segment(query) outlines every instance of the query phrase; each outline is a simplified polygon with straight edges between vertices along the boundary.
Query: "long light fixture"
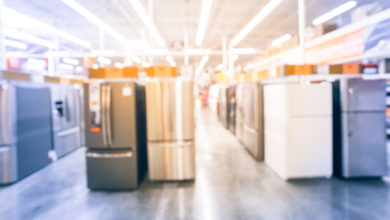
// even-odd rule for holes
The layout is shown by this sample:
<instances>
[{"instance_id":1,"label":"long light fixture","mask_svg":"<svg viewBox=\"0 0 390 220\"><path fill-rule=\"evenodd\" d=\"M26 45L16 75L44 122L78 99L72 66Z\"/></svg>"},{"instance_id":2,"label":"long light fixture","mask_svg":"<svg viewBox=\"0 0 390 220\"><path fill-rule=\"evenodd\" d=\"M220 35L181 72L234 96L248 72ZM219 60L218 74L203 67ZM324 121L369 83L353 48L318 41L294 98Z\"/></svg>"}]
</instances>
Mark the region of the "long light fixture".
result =
<instances>
[{"instance_id":1,"label":"long light fixture","mask_svg":"<svg viewBox=\"0 0 390 220\"><path fill-rule=\"evenodd\" d=\"M292 35L290 34L286 34L272 41L272 46L277 47L281 45L286 42L292 38Z\"/></svg>"},{"instance_id":2,"label":"long light fixture","mask_svg":"<svg viewBox=\"0 0 390 220\"><path fill-rule=\"evenodd\" d=\"M174 60L172 56L167 56L166 59L170 66L175 67L176 66L176 62Z\"/></svg>"},{"instance_id":3,"label":"long light fixture","mask_svg":"<svg viewBox=\"0 0 390 220\"><path fill-rule=\"evenodd\" d=\"M203 42L205 36L208 20L211 9L212 4L212 0L203 0L202 2L202 6L201 11L199 24L197 34L196 40L196 44L197 46L201 46Z\"/></svg>"},{"instance_id":4,"label":"long light fixture","mask_svg":"<svg viewBox=\"0 0 390 220\"><path fill-rule=\"evenodd\" d=\"M203 56L195 72L195 76L199 76L201 72L205 66L208 60L209 60L209 56L208 55L204 55L206 56Z\"/></svg>"},{"instance_id":5,"label":"long light fixture","mask_svg":"<svg viewBox=\"0 0 390 220\"><path fill-rule=\"evenodd\" d=\"M312 23L314 24L312 25L319 25L324 23L330 20L335 17L344 13L357 6L358 3L355 1L349 1L345 3L330 11L314 19Z\"/></svg>"},{"instance_id":6,"label":"long light fixture","mask_svg":"<svg viewBox=\"0 0 390 220\"><path fill-rule=\"evenodd\" d=\"M3 30L3 34L8 37L16 39L23 41L32 43L40 45L45 47L52 48L57 48L57 46L55 43L42 39L36 37L23 32L18 31L13 29L5 28Z\"/></svg>"},{"instance_id":7,"label":"long light fixture","mask_svg":"<svg viewBox=\"0 0 390 220\"><path fill-rule=\"evenodd\" d=\"M6 39L4 40L3 41L4 45L18 49L25 50L28 48L28 45L24 43L18 41L14 41Z\"/></svg>"},{"instance_id":8,"label":"long light fixture","mask_svg":"<svg viewBox=\"0 0 390 220\"><path fill-rule=\"evenodd\" d=\"M63 58L62 61L63 63L72 65L76 66L80 64L79 60L78 59L68 58Z\"/></svg>"},{"instance_id":9,"label":"long light fixture","mask_svg":"<svg viewBox=\"0 0 390 220\"><path fill-rule=\"evenodd\" d=\"M234 46L238 44L247 34L253 30L256 25L257 25L267 17L282 1L283 0L271 0L264 8L260 10L256 16L236 35L231 42L231 46Z\"/></svg>"},{"instance_id":10,"label":"long light fixture","mask_svg":"<svg viewBox=\"0 0 390 220\"><path fill-rule=\"evenodd\" d=\"M120 69L124 68L124 64L120 62L116 62L114 65L115 67Z\"/></svg>"},{"instance_id":11,"label":"long light fixture","mask_svg":"<svg viewBox=\"0 0 390 220\"><path fill-rule=\"evenodd\" d=\"M87 41L74 36L74 35L58 29L52 26L38 20L9 8L5 7L3 7L3 21L5 25L9 26L30 27L28 28L34 27L41 28L50 32L62 38L79 45L86 48L91 48L91 43Z\"/></svg>"},{"instance_id":12,"label":"long light fixture","mask_svg":"<svg viewBox=\"0 0 390 220\"><path fill-rule=\"evenodd\" d=\"M165 45L165 43L163 39L159 33L155 26L142 5L139 0L129 0L130 3L133 7L138 15L141 19L144 24L149 30L149 31L154 39L160 47L164 47Z\"/></svg>"},{"instance_id":13,"label":"long light fixture","mask_svg":"<svg viewBox=\"0 0 390 220\"><path fill-rule=\"evenodd\" d=\"M103 30L105 32L112 37L116 39L130 49L142 47L146 47L148 46L146 42L144 41L130 41L115 30L92 13L83 6L74 0L62 0L62 2L63 2L70 7L75 11Z\"/></svg>"}]
</instances>

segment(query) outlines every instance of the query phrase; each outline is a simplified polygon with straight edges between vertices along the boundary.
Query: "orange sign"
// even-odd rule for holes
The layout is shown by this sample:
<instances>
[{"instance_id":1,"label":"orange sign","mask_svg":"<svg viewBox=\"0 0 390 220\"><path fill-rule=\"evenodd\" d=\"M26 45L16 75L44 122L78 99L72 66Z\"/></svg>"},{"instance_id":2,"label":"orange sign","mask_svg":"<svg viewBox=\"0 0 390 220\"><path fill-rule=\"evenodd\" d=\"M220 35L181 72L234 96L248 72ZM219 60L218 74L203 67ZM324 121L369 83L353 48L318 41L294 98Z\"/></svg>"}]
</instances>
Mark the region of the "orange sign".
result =
<instances>
[{"instance_id":1,"label":"orange sign","mask_svg":"<svg viewBox=\"0 0 390 220\"><path fill-rule=\"evenodd\" d=\"M324 64L344 59L361 56L364 54L364 42L363 29L338 37L332 40L321 43L312 47L306 48L305 57L305 62L311 64Z\"/></svg>"}]
</instances>

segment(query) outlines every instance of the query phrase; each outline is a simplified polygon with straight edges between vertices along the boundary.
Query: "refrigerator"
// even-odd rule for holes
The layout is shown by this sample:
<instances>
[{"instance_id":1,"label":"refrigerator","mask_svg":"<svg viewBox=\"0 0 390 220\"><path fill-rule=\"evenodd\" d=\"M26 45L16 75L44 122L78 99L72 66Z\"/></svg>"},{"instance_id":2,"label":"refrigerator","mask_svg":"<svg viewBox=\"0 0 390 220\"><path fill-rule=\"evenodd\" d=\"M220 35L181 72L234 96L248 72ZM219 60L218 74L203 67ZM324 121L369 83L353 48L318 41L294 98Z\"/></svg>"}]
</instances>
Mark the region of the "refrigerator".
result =
<instances>
[{"instance_id":1,"label":"refrigerator","mask_svg":"<svg viewBox=\"0 0 390 220\"><path fill-rule=\"evenodd\" d=\"M85 85L85 120L86 148L87 184L90 189L97 190L125 190L137 188L146 173L147 160L146 153L146 126L145 103L145 86L130 80L128 81L95 81Z\"/></svg>"},{"instance_id":2,"label":"refrigerator","mask_svg":"<svg viewBox=\"0 0 390 220\"><path fill-rule=\"evenodd\" d=\"M236 118L236 85L232 85L228 88L227 92L228 98L228 129L234 134L235 134Z\"/></svg>"},{"instance_id":3,"label":"refrigerator","mask_svg":"<svg viewBox=\"0 0 390 220\"><path fill-rule=\"evenodd\" d=\"M83 88L78 85L50 84L51 94L52 117L53 129L53 149L55 153L52 157L58 158L63 156L73 151L82 145L82 113L82 99L80 91Z\"/></svg>"},{"instance_id":4,"label":"refrigerator","mask_svg":"<svg viewBox=\"0 0 390 220\"><path fill-rule=\"evenodd\" d=\"M225 128L228 128L229 122L229 106L228 102L229 98L228 99L228 94L227 90L228 90L226 86L222 86L220 89L219 98L219 118L221 122Z\"/></svg>"},{"instance_id":5,"label":"refrigerator","mask_svg":"<svg viewBox=\"0 0 390 220\"><path fill-rule=\"evenodd\" d=\"M354 79L343 79L333 83L334 119L334 124L333 128L334 134L334 175L345 178L354 177L379 177L387 174L386 127L386 93L385 88L386 84L386 80L366 80L359 78Z\"/></svg>"},{"instance_id":6,"label":"refrigerator","mask_svg":"<svg viewBox=\"0 0 390 220\"><path fill-rule=\"evenodd\" d=\"M194 92L193 81L180 78L168 78L164 79L152 79L146 83L147 130L148 152L148 167L149 179L152 181L164 181L191 180L195 179L195 147L194 138L195 134L194 113Z\"/></svg>"},{"instance_id":7,"label":"refrigerator","mask_svg":"<svg viewBox=\"0 0 390 220\"><path fill-rule=\"evenodd\" d=\"M23 178L29 175L51 163L49 156L52 142L51 129L50 92L49 88L39 85L34 85L23 83L12 83L0 82L0 179L0 184L10 184Z\"/></svg>"},{"instance_id":8,"label":"refrigerator","mask_svg":"<svg viewBox=\"0 0 390 220\"><path fill-rule=\"evenodd\" d=\"M283 179L312 178L320 177L325 178L331 178L333 169L332 166L332 106L332 85L329 83L315 83L311 84L299 83L286 83L282 84L273 84L265 85L263 90L264 94L264 150L265 154L264 161L271 169Z\"/></svg>"},{"instance_id":9,"label":"refrigerator","mask_svg":"<svg viewBox=\"0 0 390 220\"><path fill-rule=\"evenodd\" d=\"M252 156L257 160L262 161L264 158L264 132L263 105L263 85L259 82L249 82L244 84L244 99L243 108L244 112L243 133L243 145Z\"/></svg>"},{"instance_id":10,"label":"refrigerator","mask_svg":"<svg viewBox=\"0 0 390 220\"><path fill-rule=\"evenodd\" d=\"M243 143L243 135L244 115L244 107L243 109L244 104L244 100L245 96L244 91L244 83L241 83L237 85L236 90L236 117L235 122L236 120L236 125L235 134L240 143Z\"/></svg>"}]
</instances>

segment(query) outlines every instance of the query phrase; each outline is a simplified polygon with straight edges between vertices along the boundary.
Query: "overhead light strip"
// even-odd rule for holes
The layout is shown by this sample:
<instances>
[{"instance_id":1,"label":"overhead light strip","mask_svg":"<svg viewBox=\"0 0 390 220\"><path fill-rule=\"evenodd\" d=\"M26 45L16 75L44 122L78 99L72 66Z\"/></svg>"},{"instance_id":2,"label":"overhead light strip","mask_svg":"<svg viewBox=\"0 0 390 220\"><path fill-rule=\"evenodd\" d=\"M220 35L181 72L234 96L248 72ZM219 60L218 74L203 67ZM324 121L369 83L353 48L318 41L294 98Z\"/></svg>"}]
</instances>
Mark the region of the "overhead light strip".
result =
<instances>
[{"instance_id":1,"label":"overhead light strip","mask_svg":"<svg viewBox=\"0 0 390 220\"><path fill-rule=\"evenodd\" d=\"M272 41L272 46L277 47L281 45L286 42L292 38L292 35L290 34L286 34Z\"/></svg>"},{"instance_id":2,"label":"overhead light strip","mask_svg":"<svg viewBox=\"0 0 390 220\"><path fill-rule=\"evenodd\" d=\"M9 40L5 39L6 40L3 40L4 45L18 49L25 50L28 48L28 45L24 43L16 41Z\"/></svg>"},{"instance_id":3,"label":"overhead light strip","mask_svg":"<svg viewBox=\"0 0 390 220\"><path fill-rule=\"evenodd\" d=\"M205 35L208 22L209 16L211 10L212 4L212 0L203 0L202 2L202 6L201 11L199 24L197 34L196 40L196 44L197 46L201 46L203 42Z\"/></svg>"},{"instance_id":4,"label":"overhead light strip","mask_svg":"<svg viewBox=\"0 0 390 220\"><path fill-rule=\"evenodd\" d=\"M349 1L332 10L314 19L312 23L314 24L312 25L319 25L324 23L339 15L340 15L348 11L357 6L357 2L355 1Z\"/></svg>"},{"instance_id":5,"label":"overhead light strip","mask_svg":"<svg viewBox=\"0 0 390 220\"><path fill-rule=\"evenodd\" d=\"M52 48L57 48L57 46L55 43L42 39L36 37L23 32L7 28L4 28L3 30L3 34L8 37L20 40L26 42L28 42L40 45L45 47Z\"/></svg>"},{"instance_id":6,"label":"overhead light strip","mask_svg":"<svg viewBox=\"0 0 390 220\"><path fill-rule=\"evenodd\" d=\"M166 59L170 66L175 67L176 65L176 64L172 56L167 56Z\"/></svg>"},{"instance_id":7,"label":"overhead light strip","mask_svg":"<svg viewBox=\"0 0 390 220\"><path fill-rule=\"evenodd\" d=\"M236 35L231 42L231 46L234 46L238 44L247 34L253 30L256 25L257 25L267 17L282 1L283 0L271 0L264 8L260 10L256 16Z\"/></svg>"},{"instance_id":8,"label":"overhead light strip","mask_svg":"<svg viewBox=\"0 0 390 220\"><path fill-rule=\"evenodd\" d=\"M83 6L74 0L62 0L62 2L63 2L70 7L75 11L103 30L105 32L112 37L116 39L126 46L129 49L133 49L133 48L138 46L138 48L140 43L146 44L142 46L147 47L146 42L132 41L130 41L108 25L88 10Z\"/></svg>"},{"instance_id":9,"label":"overhead light strip","mask_svg":"<svg viewBox=\"0 0 390 220\"><path fill-rule=\"evenodd\" d=\"M85 40L78 38L71 34L66 32L47 24L36 19L21 13L9 8L5 7L3 9L4 15L3 13L4 18L3 21L5 25L22 24L26 24L40 28L44 29L62 38L79 45L86 48L91 48L91 43Z\"/></svg>"},{"instance_id":10,"label":"overhead light strip","mask_svg":"<svg viewBox=\"0 0 390 220\"><path fill-rule=\"evenodd\" d=\"M159 33L155 26L142 5L139 0L129 0L130 4L131 4L138 15L141 19L144 24L149 30L149 31L154 39L160 47L164 47L165 45L165 43L163 39Z\"/></svg>"},{"instance_id":11,"label":"overhead light strip","mask_svg":"<svg viewBox=\"0 0 390 220\"><path fill-rule=\"evenodd\" d=\"M209 60L209 56L208 55L204 55L206 56L203 56L198 66L198 67L195 72L195 76L199 76L201 72L205 66L208 60Z\"/></svg>"}]
</instances>

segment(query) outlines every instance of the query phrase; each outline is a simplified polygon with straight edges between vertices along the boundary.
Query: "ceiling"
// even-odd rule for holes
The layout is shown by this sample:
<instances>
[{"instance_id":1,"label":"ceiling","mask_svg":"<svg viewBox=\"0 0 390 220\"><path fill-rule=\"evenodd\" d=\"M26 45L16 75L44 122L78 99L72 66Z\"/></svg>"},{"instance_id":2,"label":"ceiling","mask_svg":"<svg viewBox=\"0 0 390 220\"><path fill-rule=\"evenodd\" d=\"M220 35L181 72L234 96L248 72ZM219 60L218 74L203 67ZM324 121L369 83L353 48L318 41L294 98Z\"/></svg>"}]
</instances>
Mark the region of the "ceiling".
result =
<instances>
[{"instance_id":1,"label":"ceiling","mask_svg":"<svg viewBox=\"0 0 390 220\"><path fill-rule=\"evenodd\" d=\"M80 38L91 42L93 50L105 50L124 51L124 46L111 36L104 34L102 44L98 27L76 12L60 0L5 0L5 6L49 24ZM199 20L202 0L140 0L146 10L152 12L154 23L157 29L166 43L167 47L173 50L182 50L184 46L184 40L187 32L188 36L189 48L198 48L195 43ZM270 0L212 0L212 7L202 48L220 50L222 49L222 41L223 35L230 41L264 6ZM156 42L152 40L139 17L128 0L76 0L82 5L129 40L147 39L152 48L158 48ZM238 44L237 48L255 48L259 50L267 48L275 38L287 33L295 35L298 33L298 0L284 0L273 12ZM340 0L306 0L306 17L308 25L316 17L345 2ZM61 50L68 50L74 52L86 52L90 51L64 39L59 39ZM51 34L41 30L32 29L28 31L42 38L50 40L56 40ZM207 65L214 66L222 62L222 56L211 56ZM166 63L164 57L153 57L154 64L161 64ZM31 53L43 53L46 49L37 47L29 48ZM177 65L181 65L185 62L183 56L174 56ZM240 56L239 62L252 59L254 55ZM375 0L387 8L390 4L389 0ZM194 56L190 58L191 65L199 62L200 57ZM374 0L360 0L358 4L370 3Z\"/></svg>"}]
</instances>

